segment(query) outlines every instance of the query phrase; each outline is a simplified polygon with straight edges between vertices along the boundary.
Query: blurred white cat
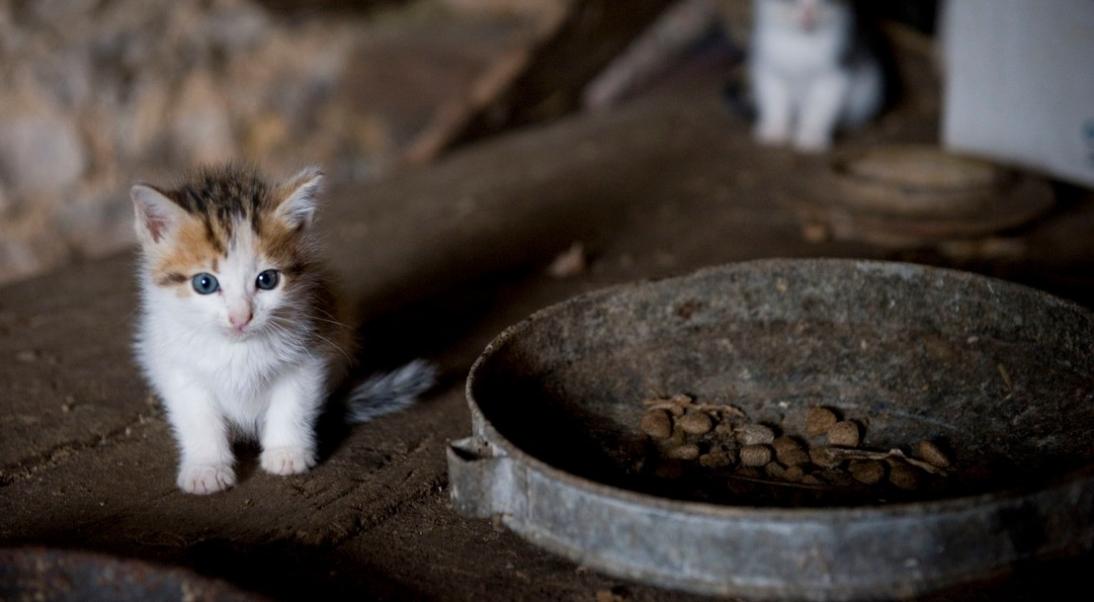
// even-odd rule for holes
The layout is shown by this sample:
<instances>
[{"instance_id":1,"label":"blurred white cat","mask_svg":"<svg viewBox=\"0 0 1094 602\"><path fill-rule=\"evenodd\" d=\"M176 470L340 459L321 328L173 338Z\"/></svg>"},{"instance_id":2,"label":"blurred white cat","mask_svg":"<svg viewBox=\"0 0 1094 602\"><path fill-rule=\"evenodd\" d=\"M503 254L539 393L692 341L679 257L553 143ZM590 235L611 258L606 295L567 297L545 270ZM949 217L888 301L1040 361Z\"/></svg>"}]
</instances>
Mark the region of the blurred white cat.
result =
<instances>
[{"instance_id":1,"label":"blurred white cat","mask_svg":"<svg viewBox=\"0 0 1094 602\"><path fill-rule=\"evenodd\" d=\"M754 0L754 25L749 62L752 98L757 115L754 136L761 143L769 145L791 144L798 151L814 153L829 150L837 129L861 126L878 114L884 99L884 74L876 52L867 43L854 9L849 2L841 0Z\"/></svg>"}]
</instances>

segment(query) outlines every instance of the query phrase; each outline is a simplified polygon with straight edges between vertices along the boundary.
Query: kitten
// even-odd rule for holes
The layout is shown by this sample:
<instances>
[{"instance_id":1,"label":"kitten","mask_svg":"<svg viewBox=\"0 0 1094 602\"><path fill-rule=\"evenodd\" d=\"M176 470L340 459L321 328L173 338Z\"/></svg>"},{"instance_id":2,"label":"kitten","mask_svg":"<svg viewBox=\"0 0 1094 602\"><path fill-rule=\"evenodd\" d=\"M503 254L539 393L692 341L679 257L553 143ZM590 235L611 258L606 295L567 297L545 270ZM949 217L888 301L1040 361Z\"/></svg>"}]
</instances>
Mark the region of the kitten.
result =
<instances>
[{"instance_id":1,"label":"kitten","mask_svg":"<svg viewBox=\"0 0 1094 602\"><path fill-rule=\"evenodd\" d=\"M254 170L231 166L203 171L171 191L140 183L131 188L141 252L139 275L142 308L136 340L136 357L151 385L163 402L182 456L176 484L187 493L208 494L235 485L231 439L236 436L257 439L262 445L260 464L268 473L288 475L306 471L316 463L315 423L328 396L347 372L352 342L352 331L338 321L335 299L317 257L317 240L312 227L323 175L317 168L307 168L282 184L268 185ZM389 375L374 377L351 393L349 420L361 422L406 406L432 385L433 367L418 360Z\"/></svg>"},{"instance_id":2,"label":"kitten","mask_svg":"<svg viewBox=\"0 0 1094 602\"><path fill-rule=\"evenodd\" d=\"M868 43L854 9L849 2L838 0L754 0L755 27L752 37L749 67L753 100L759 113L754 135L759 142L772 145L791 144L802 152L821 152L831 147L834 131L839 127L854 127L863 125L878 113L883 103L885 91L884 73L877 55Z\"/></svg>"}]
</instances>

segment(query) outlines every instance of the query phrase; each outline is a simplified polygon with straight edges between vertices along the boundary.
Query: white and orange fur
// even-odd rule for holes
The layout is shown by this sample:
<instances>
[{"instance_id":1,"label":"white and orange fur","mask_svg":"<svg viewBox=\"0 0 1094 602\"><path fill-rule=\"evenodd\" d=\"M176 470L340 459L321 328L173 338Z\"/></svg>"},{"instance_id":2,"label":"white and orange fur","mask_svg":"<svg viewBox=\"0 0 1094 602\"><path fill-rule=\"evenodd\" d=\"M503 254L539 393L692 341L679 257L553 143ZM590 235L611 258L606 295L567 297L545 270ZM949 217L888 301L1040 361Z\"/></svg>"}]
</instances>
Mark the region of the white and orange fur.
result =
<instances>
[{"instance_id":1,"label":"white and orange fur","mask_svg":"<svg viewBox=\"0 0 1094 602\"><path fill-rule=\"evenodd\" d=\"M136 337L136 357L148 380L164 404L181 454L177 483L184 492L200 494L214 493L236 484L232 440L237 437L256 439L261 445L260 466L276 476L307 472L317 461L316 421L329 395L347 372L353 336L339 320L333 297L317 258L313 223L323 175L317 168L308 168L281 185L268 186L254 170L228 167L203 171L177 188L166 190L142 183L131 189L141 250L139 277L142 307ZM408 406L433 380L433 367L418 360L391 374L371 379L352 393L350 418L359 422Z\"/></svg>"},{"instance_id":2,"label":"white and orange fur","mask_svg":"<svg viewBox=\"0 0 1094 602\"><path fill-rule=\"evenodd\" d=\"M758 112L754 135L759 142L768 145L790 144L797 150L808 153L823 152L831 147L834 133L839 128L858 127L872 119L882 108L884 97L884 73L878 58L862 42L854 8L846 0L754 0L754 24L749 65L753 101Z\"/></svg>"}]
</instances>

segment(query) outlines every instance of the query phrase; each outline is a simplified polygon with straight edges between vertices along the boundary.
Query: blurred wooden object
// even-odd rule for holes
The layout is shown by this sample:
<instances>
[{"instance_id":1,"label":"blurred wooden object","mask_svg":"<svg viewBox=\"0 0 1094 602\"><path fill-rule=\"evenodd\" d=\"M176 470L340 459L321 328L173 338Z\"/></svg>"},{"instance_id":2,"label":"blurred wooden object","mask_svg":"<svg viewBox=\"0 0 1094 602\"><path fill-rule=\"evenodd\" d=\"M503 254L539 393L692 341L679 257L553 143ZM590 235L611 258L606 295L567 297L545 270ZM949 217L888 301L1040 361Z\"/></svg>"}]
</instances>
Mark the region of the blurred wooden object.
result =
<instances>
[{"instance_id":1,"label":"blurred wooden object","mask_svg":"<svg viewBox=\"0 0 1094 602\"><path fill-rule=\"evenodd\" d=\"M670 4L673 0L633 0L625 3L609 0L569 0L564 11L560 11L544 22L539 43L512 53L498 60L494 67L481 77L468 96L454 99L439 112L427 136L423 136L404 155L412 164L427 161L448 148L469 143L505 130L543 122L579 108L581 92L587 84Z\"/></svg>"},{"instance_id":2,"label":"blurred wooden object","mask_svg":"<svg viewBox=\"0 0 1094 602\"><path fill-rule=\"evenodd\" d=\"M583 94L583 107L588 110L606 110L617 106L649 79L669 69L698 40L719 26L720 15L717 5L711 0L683 0L668 9L595 79L588 85Z\"/></svg>"},{"instance_id":3,"label":"blurred wooden object","mask_svg":"<svg viewBox=\"0 0 1094 602\"><path fill-rule=\"evenodd\" d=\"M1052 189L1046 180L1006 169L990 163L947 153L932 145L895 144L879 146L835 161L828 173L820 173L812 185L830 189L835 192L801 209L808 223L824 223L834 239L862 241L884 246L911 247L956 240L979 238L1022 225L1046 213L1054 204Z\"/></svg>"}]
</instances>

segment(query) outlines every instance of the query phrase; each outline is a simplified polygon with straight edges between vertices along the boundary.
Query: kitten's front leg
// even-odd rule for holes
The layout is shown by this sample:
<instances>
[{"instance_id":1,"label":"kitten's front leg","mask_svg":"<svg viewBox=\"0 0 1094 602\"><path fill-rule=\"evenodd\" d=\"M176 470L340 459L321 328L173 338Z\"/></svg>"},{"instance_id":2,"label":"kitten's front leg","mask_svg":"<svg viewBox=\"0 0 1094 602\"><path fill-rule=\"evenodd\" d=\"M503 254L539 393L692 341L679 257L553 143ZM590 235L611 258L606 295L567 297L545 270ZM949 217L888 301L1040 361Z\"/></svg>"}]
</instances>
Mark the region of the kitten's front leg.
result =
<instances>
[{"instance_id":1,"label":"kitten's front leg","mask_svg":"<svg viewBox=\"0 0 1094 602\"><path fill-rule=\"evenodd\" d=\"M274 383L261 437L262 451L260 462L263 469L273 474L287 475L305 472L316 464L315 424L324 396L324 367L318 359L310 361L285 373Z\"/></svg>"},{"instance_id":2,"label":"kitten's front leg","mask_svg":"<svg viewBox=\"0 0 1094 602\"><path fill-rule=\"evenodd\" d=\"M801 109L801 115L793 146L800 151L812 153L827 151L831 146L834 132L845 103L849 80L845 72L835 71L819 77L810 85Z\"/></svg>"},{"instance_id":3,"label":"kitten's front leg","mask_svg":"<svg viewBox=\"0 0 1094 602\"><path fill-rule=\"evenodd\" d=\"M181 459L177 482L178 487L188 494L210 494L232 487L236 482L228 430L224 417L216 407L211 393L202 386L180 374L173 374L161 383L165 406L180 449Z\"/></svg>"},{"instance_id":4,"label":"kitten's front leg","mask_svg":"<svg viewBox=\"0 0 1094 602\"><path fill-rule=\"evenodd\" d=\"M781 145L790 140L793 118L793 98L788 83L773 73L761 67L754 71L754 94L758 110L758 122L753 133L758 142L768 145Z\"/></svg>"}]
</instances>

